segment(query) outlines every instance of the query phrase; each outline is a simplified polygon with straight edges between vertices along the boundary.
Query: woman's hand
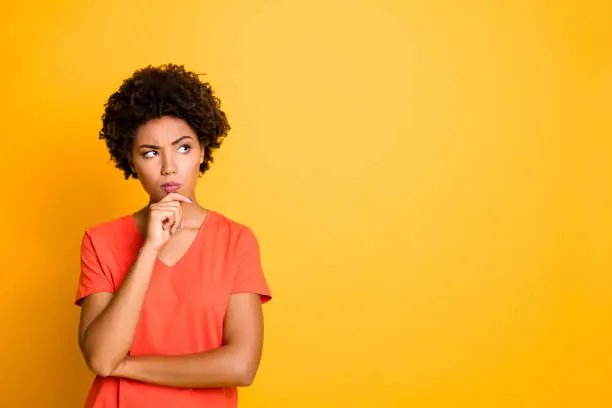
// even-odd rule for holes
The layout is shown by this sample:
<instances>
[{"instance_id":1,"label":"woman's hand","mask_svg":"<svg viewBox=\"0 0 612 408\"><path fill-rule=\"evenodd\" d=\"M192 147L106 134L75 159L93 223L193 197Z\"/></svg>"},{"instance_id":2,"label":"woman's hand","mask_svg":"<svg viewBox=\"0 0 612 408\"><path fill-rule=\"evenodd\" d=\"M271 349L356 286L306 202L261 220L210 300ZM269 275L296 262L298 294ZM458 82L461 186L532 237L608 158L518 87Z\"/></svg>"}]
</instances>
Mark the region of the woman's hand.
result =
<instances>
[{"instance_id":1,"label":"woman's hand","mask_svg":"<svg viewBox=\"0 0 612 408\"><path fill-rule=\"evenodd\" d=\"M158 202L150 205L148 218L147 229L145 240L145 244L152 247L156 250L160 250L176 232L182 223L183 218L182 203L193 203L190 199L182 195L175 193L170 193Z\"/></svg>"}]
</instances>

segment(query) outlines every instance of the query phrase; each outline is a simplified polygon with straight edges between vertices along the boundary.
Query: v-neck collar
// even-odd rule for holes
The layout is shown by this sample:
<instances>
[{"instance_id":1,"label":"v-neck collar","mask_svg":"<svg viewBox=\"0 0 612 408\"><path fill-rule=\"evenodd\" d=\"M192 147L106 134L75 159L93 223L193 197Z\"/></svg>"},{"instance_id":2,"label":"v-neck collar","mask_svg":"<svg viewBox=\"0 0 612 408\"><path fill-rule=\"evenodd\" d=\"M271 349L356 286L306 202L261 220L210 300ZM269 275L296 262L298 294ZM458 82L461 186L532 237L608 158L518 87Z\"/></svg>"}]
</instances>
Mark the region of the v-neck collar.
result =
<instances>
[{"instance_id":1,"label":"v-neck collar","mask_svg":"<svg viewBox=\"0 0 612 408\"><path fill-rule=\"evenodd\" d=\"M185 252L173 265L169 265L161 260L159 257L156 257L156 263L162 266L167 269L172 269L177 268L181 264L186 261L186 257L187 259L195 249L198 242L201 238L206 227L209 223L209 220L214 213L214 210L207 209L207 213L204 219L201 223L196 233L196 235ZM141 242L145 241L144 240L144 236L138 227L134 214L131 214L129 217L133 226L137 233Z\"/></svg>"}]
</instances>

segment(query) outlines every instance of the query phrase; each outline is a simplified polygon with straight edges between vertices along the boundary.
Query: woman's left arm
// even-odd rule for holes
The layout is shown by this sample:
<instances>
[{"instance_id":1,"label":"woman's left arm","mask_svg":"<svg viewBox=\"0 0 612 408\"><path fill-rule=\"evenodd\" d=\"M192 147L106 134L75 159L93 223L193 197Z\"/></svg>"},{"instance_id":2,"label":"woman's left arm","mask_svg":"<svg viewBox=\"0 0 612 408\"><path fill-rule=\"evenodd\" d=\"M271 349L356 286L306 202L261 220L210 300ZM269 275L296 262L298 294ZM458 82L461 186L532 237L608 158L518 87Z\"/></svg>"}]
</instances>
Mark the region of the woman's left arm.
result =
<instances>
[{"instance_id":1,"label":"woman's left arm","mask_svg":"<svg viewBox=\"0 0 612 408\"><path fill-rule=\"evenodd\" d=\"M182 388L202 388L248 386L252 383L258 368L261 356L263 341L263 318L261 298L258 294L246 293L231 295L224 324L224 344L219 348L200 353L175 356L130 356L121 363L112 375L158 385Z\"/></svg>"}]
</instances>

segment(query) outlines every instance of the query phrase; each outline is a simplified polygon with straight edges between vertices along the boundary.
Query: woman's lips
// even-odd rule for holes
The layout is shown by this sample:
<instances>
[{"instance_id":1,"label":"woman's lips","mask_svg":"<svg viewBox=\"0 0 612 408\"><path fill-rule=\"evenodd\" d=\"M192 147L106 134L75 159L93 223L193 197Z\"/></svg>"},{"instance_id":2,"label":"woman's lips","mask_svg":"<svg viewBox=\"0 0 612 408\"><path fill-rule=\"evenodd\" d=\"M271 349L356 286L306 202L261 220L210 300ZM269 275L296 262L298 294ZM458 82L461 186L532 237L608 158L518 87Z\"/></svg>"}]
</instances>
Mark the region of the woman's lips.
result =
<instances>
[{"instance_id":1,"label":"woman's lips","mask_svg":"<svg viewBox=\"0 0 612 408\"><path fill-rule=\"evenodd\" d=\"M162 185L162 189L167 193L173 193L179 191L182 185L180 183L176 183L172 182L174 183L167 183Z\"/></svg>"}]
</instances>

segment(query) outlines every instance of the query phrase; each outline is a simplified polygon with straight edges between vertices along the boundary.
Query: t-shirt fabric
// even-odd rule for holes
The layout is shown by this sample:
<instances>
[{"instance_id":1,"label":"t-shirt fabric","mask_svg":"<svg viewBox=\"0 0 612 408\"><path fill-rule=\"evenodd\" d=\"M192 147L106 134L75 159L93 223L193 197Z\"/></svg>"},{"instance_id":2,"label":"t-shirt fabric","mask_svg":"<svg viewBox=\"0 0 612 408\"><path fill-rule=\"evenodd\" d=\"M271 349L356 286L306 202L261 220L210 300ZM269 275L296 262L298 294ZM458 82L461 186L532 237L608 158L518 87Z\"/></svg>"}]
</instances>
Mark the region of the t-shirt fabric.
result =
<instances>
[{"instance_id":1,"label":"t-shirt fabric","mask_svg":"<svg viewBox=\"0 0 612 408\"><path fill-rule=\"evenodd\" d=\"M142 309L129 355L180 355L207 351L222 346L223 324L230 296L239 293L255 293L260 295L263 304L271 300L271 293L262 269L258 241L251 229L210 209L187 252L171 267L157 257ZM81 250L81 269L75 304L80 306L85 297L97 292L116 292L134 262L144 239L137 226L134 216L130 214L89 228L83 235ZM85 403L85 408L237 408L237 388L178 388L161 386L121 378L96 376Z\"/></svg>"}]
</instances>

